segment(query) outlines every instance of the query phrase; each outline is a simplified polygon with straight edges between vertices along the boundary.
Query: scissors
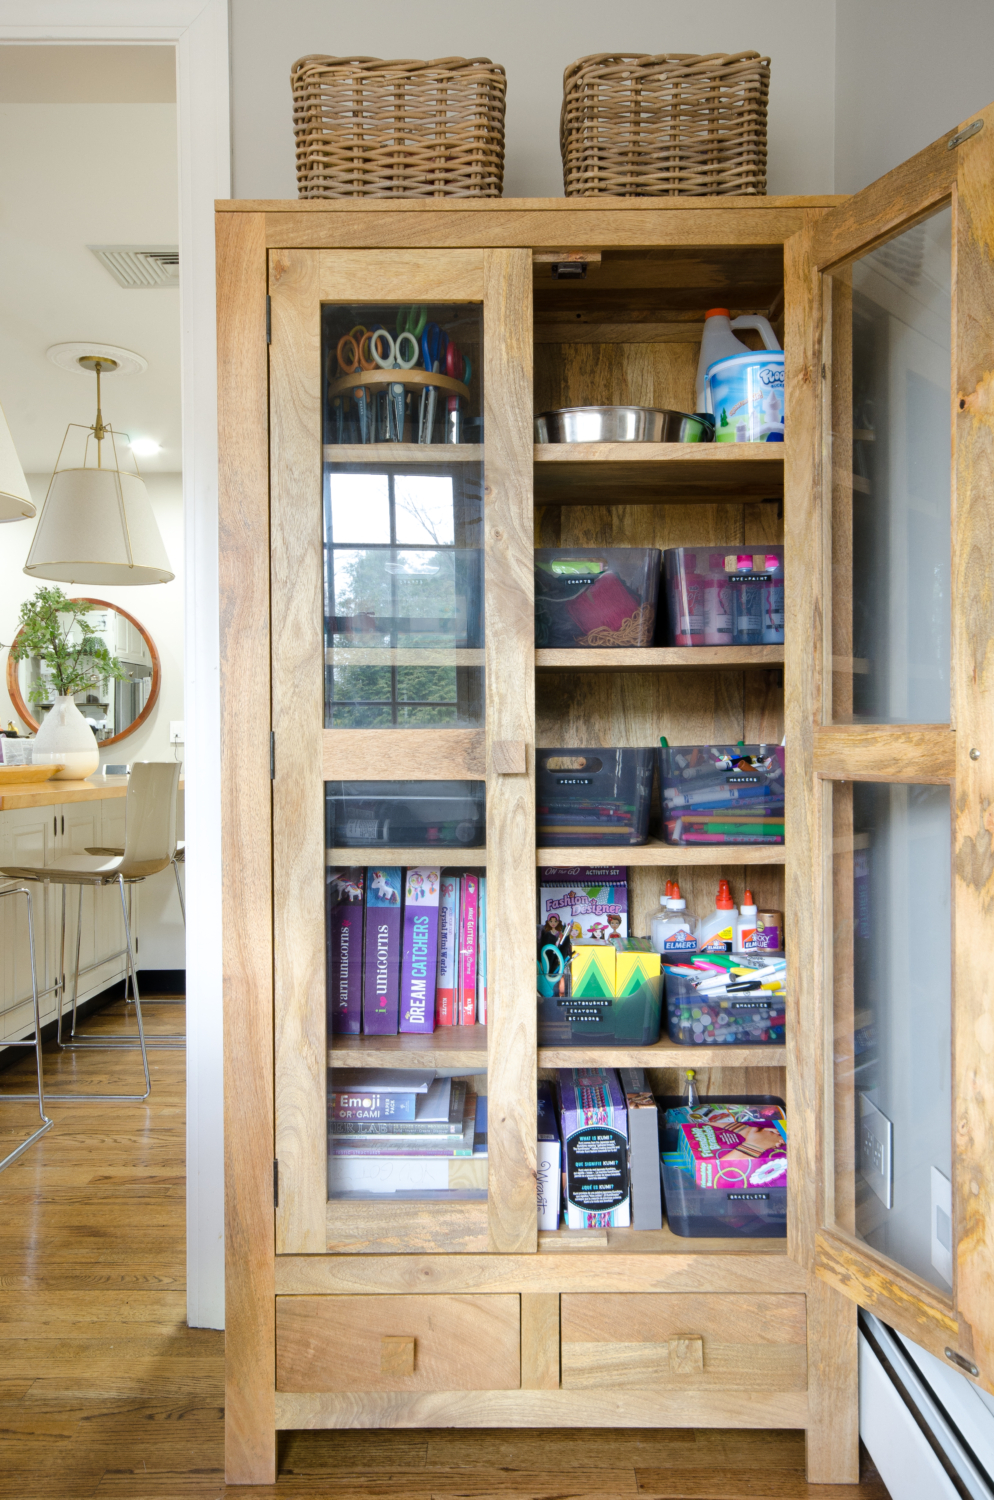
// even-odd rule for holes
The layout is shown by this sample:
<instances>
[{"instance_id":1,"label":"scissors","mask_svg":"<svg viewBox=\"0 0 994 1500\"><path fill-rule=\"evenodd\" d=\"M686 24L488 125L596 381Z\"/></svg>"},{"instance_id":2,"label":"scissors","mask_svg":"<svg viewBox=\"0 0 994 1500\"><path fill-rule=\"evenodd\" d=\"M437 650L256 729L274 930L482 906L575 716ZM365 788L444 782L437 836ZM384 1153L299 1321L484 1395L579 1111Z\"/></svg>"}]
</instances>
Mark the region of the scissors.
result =
<instances>
[{"instance_id":1,"label":"scissors","mask_svg":"<svg viewBox=\"0 0 994 1500\"><path fill-rule=\"evenodd\" d=\"M446 350L445 361L445 370L446 374L468 385L472 371L471 361L465 357L455 344L450 342ZM461 440L461 413L459 396L453 393L447 397L447 413L445 441L458 444Z\"/></svg>"},{"instance_id":2,"label":"scissors","mask_svg":"<svg viewBox=\"0 0 994 1500\"><path fill-rule=\"evenodd\" d=\"M358 325L339 340L337 348L337 360L344 374L353 374L360 368L370 370L376 367L376 362L363 352L368 346L370 335L362 325ZM361 387L354 390L359 425L360 441L364 443L370 442L369 429L369 412L368 391Z\"/></svg>"},{"instance_id":3,"label":"scissors","mask_svg":"<svg viewBox=\"0 0 994 1500\"><path fill-rule=\"evenodd\" d=\"M416 340L420 339L427 322L427 309L425 305L411 307L410 309L399 308L396 329L398 335L408 332L412 334Z\"/></svg>"},{"instance_id":4,"label":"scissors","mask_svg":"<svg viewBox=\"0 0 994 1500\"><path fill-rule=\"evenodd\" d=\"M395 340L385 329L379 328L369 336L369 349L377 365L383 369L411 369L416 363L420 352L417 338L412 331L406 329L398 333ZM400 382L391 382L388 388L388 398L386 410L386 441L403 441L405 397L404 385Z\"/></svg>"},{"instance_id":5,"label":"scissors","mask_svg":"<svg viewBox=\"0 0 994 1500\"><path fill-rule=\"evenodd\" d=\"M423 364L426 371L438 373L445 360L448 346L448 337L436 323L432 322L426 325L421 334L421 347ZM427 386L422 393L419 414L418 443L427 444L431 442L433 432L437 391L434 386Z\"/></svg>"}]
</instances>

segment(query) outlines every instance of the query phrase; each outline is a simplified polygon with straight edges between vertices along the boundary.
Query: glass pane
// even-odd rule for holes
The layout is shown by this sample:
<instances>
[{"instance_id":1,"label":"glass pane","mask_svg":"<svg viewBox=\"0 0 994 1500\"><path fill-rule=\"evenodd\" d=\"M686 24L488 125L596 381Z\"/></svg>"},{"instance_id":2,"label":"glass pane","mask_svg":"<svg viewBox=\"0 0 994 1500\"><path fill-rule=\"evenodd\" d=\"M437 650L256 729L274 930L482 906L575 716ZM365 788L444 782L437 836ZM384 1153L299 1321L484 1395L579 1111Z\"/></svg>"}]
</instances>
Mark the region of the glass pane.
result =
<instances>
[{"instance_id":1,"label":"glass pane","mask_svg":"<svg viewBox=\"0 0 994 1500\"><path fill-rule=\"evenodd\" d=\"M834 786L834 935L836 1218L839 1226L915 1274L948 1292L952 1286L951 1159L951 816L949 789L943 786L847 783Z\"/></svg>"},{"instance_id":2,"label":"glass pane","mask_svg":"<svg viewBox=\"0 0 994 1500\"><path fill-rule=\"evenodd\" d=\"M831 310L829 343L832 377L833 586L833 717L835 722L948 723L950 715L951 284L951 211L948 207L826 278Z\"/></svg>"}]
</instances>

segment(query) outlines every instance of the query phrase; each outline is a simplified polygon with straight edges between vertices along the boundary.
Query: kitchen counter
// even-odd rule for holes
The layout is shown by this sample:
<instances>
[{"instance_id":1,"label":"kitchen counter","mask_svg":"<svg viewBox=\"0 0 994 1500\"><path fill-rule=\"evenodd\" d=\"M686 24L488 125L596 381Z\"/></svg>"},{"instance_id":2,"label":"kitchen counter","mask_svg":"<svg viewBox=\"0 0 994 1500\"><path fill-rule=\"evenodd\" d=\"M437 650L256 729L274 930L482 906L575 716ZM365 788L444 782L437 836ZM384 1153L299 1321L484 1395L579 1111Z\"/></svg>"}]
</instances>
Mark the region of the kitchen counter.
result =
<instances>
[{"instance_id":1,"label":"kitchen counter","mask_svg":"<svg viewBox=\"0 0 994 1500\"><path fill-rule=\"evenodd\" d=\"M0 789L0 812L23 808L30 808L106 799L126 797L129 779L126 775L107 777L97 775L91 778L80 780L51 780L38 784L23 784ZM178 786L182 792L185 784L182 779Z\"/></svg>"}]
</instances>

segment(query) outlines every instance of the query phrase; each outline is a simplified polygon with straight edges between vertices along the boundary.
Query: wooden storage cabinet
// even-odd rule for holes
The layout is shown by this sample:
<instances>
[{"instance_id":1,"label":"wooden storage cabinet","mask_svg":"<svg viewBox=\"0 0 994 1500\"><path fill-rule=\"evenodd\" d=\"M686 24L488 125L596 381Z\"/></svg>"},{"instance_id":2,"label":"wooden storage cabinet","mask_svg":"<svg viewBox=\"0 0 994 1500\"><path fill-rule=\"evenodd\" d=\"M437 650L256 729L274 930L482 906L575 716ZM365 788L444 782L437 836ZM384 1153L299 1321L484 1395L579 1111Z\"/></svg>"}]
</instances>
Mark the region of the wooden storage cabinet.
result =
<instances>
[{"instance_id":1,"label":"wooden storage cabinet","mask_svg":"<svg viewBox=\"0 0 994 1500\"><path fill-rule=\"evenodd\" d=\"M976 1065L976 1040L994 1028L994 1000L980 958L993 944L994 870L975 855L994 796L994 721L988 712L994 614L983 586L994 525L983 446L989 403L978 309L994 305L994 214L985 187L994 172L994 111L977 134L937 144L854 199L221 203L218 218L226 1026L227 1468L229 1483L274 1483L276 1431L295 1427L724 1426L805 1428L809 1480L846 1483L858 1477L856 1305L861 1301L942 1356L945 1348L994 1388L986 1168L994 1137L990 1091ZM832 918L847 920L832 859L856 844L839 785L938 782L953 788L955 1101L969 1101L969 1129L956 1135L953 1196L955 1282L949 1294L918 1279L859 1236L835 1170L853 1156L852 1087L830 1074L847 971L832 948ZM863 503L852 444L867 439L852 391L846 266L952 201L956 263L950 725L833 722L832 672L862 670L845 629L854 598L839 533ZM322 464L481 463L486 644L455 664L485 668L484 723L427 731L324 727L322 671L340 660L322 637ZM629 1047L538 1047L531 930L537 867L627 863L633 931L645 931L668 877L678 879L693 911L709 911L721 876L787 914L788 996L786 1047ZM429 863L438 850L326 848L321 805L325 780L393 777L487 781L486 847L453 861L487 868L490 1024L414 1037L327 1036L325 1018L324 863ZM697 1241L661 1231L538 1232L535 1199L537 1078L572 1065L644 1066L657 1094L680 1094L684 1068L696 1066L701 1093L785 1096L790 1128L787 1241ZM787 741L787 834L783 847L542 848L535 839L534 751L551 746L654 746L662 733L672 743ZM784 543L788 627L784 647L535 651L532 596L534 546L758 546ZM448 452L408 443L323 447L322 305L481 305L482 435ZM326 1070L378 1065L444 1068L476 1075L489 1096L487 1199L429 1204L327 1196ZM703 312L719 301L773 320L786 347L785 445L534 445L533 413L556 405L629 403L691 410ZM555 281L548 261L557 249L589 253L584 281Z\"/></svg>"}]
</instances>

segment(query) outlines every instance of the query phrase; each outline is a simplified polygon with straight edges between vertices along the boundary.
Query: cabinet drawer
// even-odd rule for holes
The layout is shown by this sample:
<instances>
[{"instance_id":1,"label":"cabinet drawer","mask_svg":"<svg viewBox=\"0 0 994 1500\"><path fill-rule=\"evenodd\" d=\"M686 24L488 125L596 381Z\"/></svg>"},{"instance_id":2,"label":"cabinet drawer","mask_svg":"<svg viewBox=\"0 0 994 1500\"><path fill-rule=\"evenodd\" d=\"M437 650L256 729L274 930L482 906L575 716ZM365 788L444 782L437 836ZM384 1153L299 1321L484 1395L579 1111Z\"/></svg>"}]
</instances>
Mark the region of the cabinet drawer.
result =
<instances>
[{"instance_id":1,"label":"cabinet drawer","mask_svg":"<svg viewBox=\"0 0 994 1500\"><path fill-rule=\"evenodd\" d=\"M312 1296L277 1297L277 1389L286 1392L398 1392L518 1389L520 1385L520 1308L517 1294L480 1295Z\"/></svg>"},{"instance_id":2,"label":"cabinet drawer","mask_svg":"<svg viewBox=\"0 0 994 1500\"><path fill-rule=\"evenodd\" d=\"M689 1388L800 1391L806 1388L806 1307L804 1295L564 1294L561 1299L561 1382L564 1389L635 1386L645 1389Z\"/></svg>"}]
</instances>

